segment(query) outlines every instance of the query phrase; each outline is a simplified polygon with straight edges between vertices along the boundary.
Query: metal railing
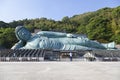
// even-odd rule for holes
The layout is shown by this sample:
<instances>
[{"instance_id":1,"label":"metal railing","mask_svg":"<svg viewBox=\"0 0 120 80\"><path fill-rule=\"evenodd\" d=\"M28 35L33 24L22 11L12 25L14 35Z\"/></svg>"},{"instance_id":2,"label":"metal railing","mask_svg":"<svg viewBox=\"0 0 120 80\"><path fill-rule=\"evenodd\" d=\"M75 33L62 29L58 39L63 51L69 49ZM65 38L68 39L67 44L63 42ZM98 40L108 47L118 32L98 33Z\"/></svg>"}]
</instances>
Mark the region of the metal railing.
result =
<instances>
[{"instance_id":1,"label":"metal railing","mask_svg":"<svg viewBox=\"0 0 120 80\"><path fill-rule=\"evenodd\" d=\"M94 50L90 51L84 50L68 51L52 50L48 50L32 49L18 49L14 50L8 49L3 49L5 50L0 50L0 62L8 62L6 61L10 62L19 61L17 62L22 61L67 61L71 60L69 58L69 53L72 52L73 54L73 61L120 61L120 50ZM90 53L91 54L95 57L92 57L88 55L88 57L84 57L84 55L88 53L89 51Z\"/></svg>"},{"instance_id":2,"label":"metal railing","mask_svg":"<svg viewBox=\"0 0 120 80\"><path fill-rule=\"evenodd\" d=\"M29 61L44 61L44 57L0 57L0 61L3 62L16 62Z\"/></svg>"}]
</instances>

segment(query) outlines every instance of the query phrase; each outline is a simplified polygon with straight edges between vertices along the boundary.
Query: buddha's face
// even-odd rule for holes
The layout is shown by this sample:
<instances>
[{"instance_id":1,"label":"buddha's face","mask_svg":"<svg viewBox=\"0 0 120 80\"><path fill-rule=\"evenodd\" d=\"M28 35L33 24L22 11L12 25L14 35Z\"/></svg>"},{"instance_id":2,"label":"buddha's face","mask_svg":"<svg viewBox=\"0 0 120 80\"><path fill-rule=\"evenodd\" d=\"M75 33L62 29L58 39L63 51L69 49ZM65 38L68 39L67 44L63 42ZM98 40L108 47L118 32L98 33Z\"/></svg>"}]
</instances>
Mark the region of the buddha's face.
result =
<instances>
[{"instance_id":1,"label":"buddha's face","mask_svg":"<svg viewBox=\"0 0 120 80\"><path fill-rule=\"evenodd\" d=\"M25 28L23 27L19 29L17 33L16 31L16 35L19 40L21 40L25 41L29 40L30 36L31 38L31 33Z\"/></svg>"}]
</instances>

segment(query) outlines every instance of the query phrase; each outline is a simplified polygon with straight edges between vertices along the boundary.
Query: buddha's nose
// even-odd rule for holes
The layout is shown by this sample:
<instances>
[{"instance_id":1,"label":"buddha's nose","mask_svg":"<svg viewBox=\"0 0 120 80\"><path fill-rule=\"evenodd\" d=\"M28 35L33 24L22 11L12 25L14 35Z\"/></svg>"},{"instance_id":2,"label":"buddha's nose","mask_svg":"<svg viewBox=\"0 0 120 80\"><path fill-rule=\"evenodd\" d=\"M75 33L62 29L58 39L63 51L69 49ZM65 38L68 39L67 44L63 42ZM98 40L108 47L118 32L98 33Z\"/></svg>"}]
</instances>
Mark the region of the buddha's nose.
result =
<instances>
[{"instance_id":1,"label":"buddha's nose","mask_svg":"<svg viewBox=\"0 0 120 80\"><path fill-rule=\"evenodd\" d=\"M25 33L22 33L22 35L25 35Z\"/></svg>"}]
</instances>

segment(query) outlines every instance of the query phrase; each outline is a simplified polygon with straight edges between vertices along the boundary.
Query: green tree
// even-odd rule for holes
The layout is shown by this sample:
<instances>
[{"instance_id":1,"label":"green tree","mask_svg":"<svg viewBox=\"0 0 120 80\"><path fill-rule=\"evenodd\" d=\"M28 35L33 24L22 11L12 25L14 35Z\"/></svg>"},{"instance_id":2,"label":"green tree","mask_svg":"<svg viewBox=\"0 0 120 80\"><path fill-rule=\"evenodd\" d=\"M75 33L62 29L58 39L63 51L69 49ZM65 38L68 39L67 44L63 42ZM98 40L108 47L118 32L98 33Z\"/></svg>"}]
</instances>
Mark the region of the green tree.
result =
<instances>
[{"instance_id":1,"label":"green tree","mask_svg":"<svg viewBox=\"0 0 120 80\"><path fill-rule=\"evenodd\" d=\"M0 45L6 47L7 48L11 48L17 41L16 37L15 36L14 29L12 28L7 28L3 29L3 27L0 31L1 31L0 38Z\"/></svg>"}]
</instances>

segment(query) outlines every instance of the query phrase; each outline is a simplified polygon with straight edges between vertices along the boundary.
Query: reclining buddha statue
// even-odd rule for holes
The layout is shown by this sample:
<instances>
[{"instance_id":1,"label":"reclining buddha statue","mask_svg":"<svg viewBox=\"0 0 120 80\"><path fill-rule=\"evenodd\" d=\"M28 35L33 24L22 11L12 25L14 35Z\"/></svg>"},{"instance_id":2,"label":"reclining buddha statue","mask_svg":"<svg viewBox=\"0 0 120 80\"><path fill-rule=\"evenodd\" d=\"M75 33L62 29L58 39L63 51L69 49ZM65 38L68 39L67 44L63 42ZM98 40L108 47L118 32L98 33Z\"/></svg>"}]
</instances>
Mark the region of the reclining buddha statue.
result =
<instances>
[{"instance_id":1,"label":"reclining buddha statue","mask_svg":"<svg viewBox=\"0 0 120 80\"><path fill-rule=\"evenodd\" d=\"M65 33L60 32L46 31L41 31L35 34L36 35L31 35L31 33L23 26L18 26L17 28L16 26L15 32L16 36L19 41L19 42L14 45L11 49L46 49L61 50L87 50L102 49L114 49L115 47L115 43L113 42L106 44L100 43L96 41L90 40L86 37L84 37L80 35Z\"/></svg>"}]
</instances>

